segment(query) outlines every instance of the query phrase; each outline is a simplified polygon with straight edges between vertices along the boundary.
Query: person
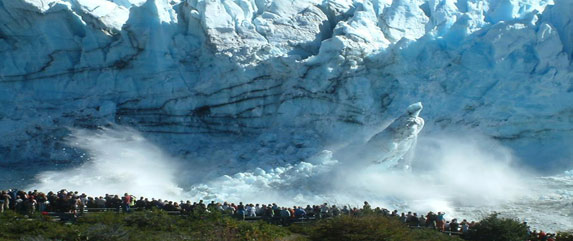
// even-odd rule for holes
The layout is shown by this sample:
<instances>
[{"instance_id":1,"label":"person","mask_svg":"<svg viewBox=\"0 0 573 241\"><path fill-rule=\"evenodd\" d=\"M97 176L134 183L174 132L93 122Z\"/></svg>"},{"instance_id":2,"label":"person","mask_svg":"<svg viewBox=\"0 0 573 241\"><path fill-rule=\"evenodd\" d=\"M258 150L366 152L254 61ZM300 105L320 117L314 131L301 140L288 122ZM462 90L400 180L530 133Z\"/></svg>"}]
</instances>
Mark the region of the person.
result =
<instances>
[{"instance_id":1,"label":"person","mask_svg":"<svg viewBox=\"0 0 573 241\"><path fill-rule=\"evenodd\" d=\"M18 198L19 193L17 189L10 189L8 192L9 197L10 195L9 209L11 209L15 210L16 205L16 201Z\"/></svg>"},{"instance_id":2,"label":"person","mask_svg":"<svg viewBox=\"0 0 573 241\"><path fill-rule=\"evenodd\" d=\"M436 225L438 229L438 230L443 232L445 229L445 219L444 217L445 213L439 212L438 213L436 217Z\"/></svg>"},{"instance_id":3,"label":"person","mask_svg":"<svg viewBox=\"0 0 573 241\"><path fill-rule=\"evenodd\" d=\"M539 240L545 240L547 238L547 234L542 230L540 230L537 237L538 237Z\"/></svg>"},{"instance_id":4,"label":"person","mask_svg":"<svg viewBox=\"0 0 573 241\"><path fill-rule=\"evenodd\" d=\"M305 210L306 216L307 217L312 217L314 216L313 209L310 205L307 205L304 210Z\"/></svg>"},{"instance_id":5,"label":"person","mask_svg":"<svg viewBox=\"0 0 573 241\"><path fill-rule=\"evenodd\" d=\"M426 225L426 220L424 216L425 215L420 215L419 219L418 220L418 227Z\"/></svg>"},{"instance_id":6,"label":"person","mask_svg":"<svg viewBox=\"0 0 573 241\"><path fill-rule=\"evenodd\" d=\"M108 208L112 208L115 209L118 213L121 209L122 205L122 199L117 195L113 195L110 200L110 207Z\"/></svg>"},{"instance_id":7,"label":"person","mask_svg":"<svg viewBox=\"0 0 573 241\"><path fill-rule=\"evenodd\" d=\"M234 215L237 209L236 210L236 206L232 203L226 208L226 212L229 214Z\"/></svg>"},{"instance_id":8,"label":"person","mask_svg":"<svg viewBox=\"0 0 573 241\"><path fill-rule=\"evenodd\" d=\"M453 219L451 223L450 224L450 230L453 232L458 232L459 230L459 224L457 220L458 219Z\"/></svg>"},{"instance_id":9,"label":"person","mask_svg":"<svg viewBox=\"0 0 573 241\"><path fill-rule=\"evenodd\" d=\"M365 214L371 214L372 212L372 210L370 204L366 201L364 201L364 203L362 211Z\"/></svg>"},{"instance_id":10,"label":"person","mask_svg":"<svg viewBox=\"0 0 573 241\"><path fill-rule=\"evenodd\" d=\"M28 214L32 214L35 213L37 204L37 202L32 195L30 195L25 198L23 202L23 206L25 211L24 212Z\"/></svg>"},{"instance_id":11,"label":"person","mask_svg":"<svg viewBox=\"0 0 573 241\"><path fill-rule=\"evenodd\" d=\"M342 211L341 209L342 214L347 215L351 214L350 213L350 211L347 205L344 205Z\"/></svg>"},{"instance_id":12,"label":"person","mask_svg":"<svg viewBox=\"0 0 573 241\"><path fill-rule=\"evenodd\" d=\"M267 206L266 204L262 204L262 205L257 204L255 207L256 211L256 215L259 217L265 217L266 215Z\"/></svg>"},{"instance_id":13,"label":"person","mask_svg":"<svg viewBox=\"0 0 573 241\"><path fill-rule=\"evenodd\" d=\"M107 201L103 196L99 196L101 197L96 198L95 203L97 208L101 209L106 208L106 205Z\"/></svg>"},{"instance_id":14,"label":"person","mask_svg":"<svg viewBox=\"0 0 573 241\"><path fill-rule=\"evenodd\" d=\"M38 193L36 200L38 204L38 209L40 212L44 212L45 211L48 204L49 204L47 198L45 194L40 192L41 193Z\"/></svg>"},{"instance_id":15,"label":"person","mask_svg":"<svg viewBox=\"0 0 573 241\"><path fill-rule=\"evenodd\" d=\"M269 205L267 205L265 210L264 213L265 218L270 219L272 219L274 216L274 211L270 203Z\"/></svg>"},{"instance_id":16,"label":"person","mask_svg":"<svg viewBox=\"0 0 573 241\"><path fill-rule=\"evenodd\" d=\"M95 199L94 198L90 196L91 197L88 197L86 205L86 208L89 209L87 210L92 209L97 207L95 201Z\"/></svg>"},{"instance_id":17,"label":"person","mask_svg":"<svg viewBox=\"0 0 573 241\"><path fill-rule=\"evenodd\" d=\"M288 210L290 214L290 216L293 220L295 217L295 211L296 207L292 207L294 208L287 208L287 212Z\"/></svg>"},{"instance_id":18,"label":"person","mask_svg":"<svg viewBox=\"0 0 573 241\"><path fill-rule=\"evenodd\" d=\"M135 196L131 195L130 194L131 200L129 204L130 208L135 206L136 200L137 200Z\"/></svg>"},{"instance_id":19,"label":"person","mask_svg":"<svg viewBox=\"0 0 573 241\"><path fill-rule=\"evenodd\" d=\"M254 217L258 216L256 214L256 209L253 204L249 204L246 206L247 210L247 215L250 217Z\"/></svg>"},{"instance_id":20,"label":"person","mask_svg":"<svg viewBox=\"0 0 573 241\"><path fill-rule=\"evenodd\" d=\"M417 215L417 213L412 213L410 212L408 213L407 222L409 226L417 227L419 223L419 219Z\"/></svg>"},{"instance_id":21,"label":"person","mask_svg":"<svg viewBox=\"0 0 573 241\"><path fill-rule=\"evenodd\" d=\"M182 214L189 215L191 212L191 204L189 200L185 201L187 202L182 202L180 206L181 206L181 210ZM223 211L225 210L220 210ZM220 206L219 207L220 209Z\"/></svg>"},{"instance_id":22,"label":"person","mask_svg":"<svg viewBox=\"0 0 573 241\"><path fill-rule=\"evenodd\" d=\"M122 203L123 211L126 212L130 212L130 206L132 198L128 193L127 194L126 192L122 198Z\"/></svg>"},{"instance_id":23,"label":"person","mask_svg":"<svg viewBox=\"0 0 573 241\"><path fill-rule=\"evenodd\" d=\"M295 209L295 217L298 218L304 218L306 216L306 212L300 205L299 207Z\"/></svg>"},{"instance_id":24,"label":"person","mask_svg":"<svg viewBox=\"0 0 573 241\"><path fill-rule=\"evenodd\" d=\"M436 218L435 214L431 211L427 213L426 218L426 227L433 228L431 229L436 229Z\"/></svg>"},{"instance_id":25,"label":"person","mask_svg":"<svg viewBox=\"0 0 573 241\"><path fill-rule=\"evenodd\" d=\"M241 201L237 207L236 215L241 219L244 219L246 215L246 212L245 207Z\"/></svg>"},{"instance_id":26,"label":"person","mask_svg":"<svg viewBox=\"0 0 573 241\"><path fill-rule=\"evenodd\" d=\"M450 221L446 221L444 226L444 230L442 231L451 231L450 226Z\"/></svg>"},{"instance_id":27,"label":"person","mask_svg":"<svg viewBox=\"0 0 573 241\"><path fill-rule=\"evenodd\" d=\"M525 220L522 224L527 228L527 232L528 236L531 236L531 232L530 225L529 227L527 223Z\"/></svg>"},{"instance_id":28,"label":"person","mask_svg":"<svg viewBox=\"0 0 573 241\"><path fill-rule=\"evenodd\" d=\"M405 214L405 213L402 212L400 218L399 219L402 223L406 223L407 222L407 218Z\"/></svg>"},{"instance_id":29,"label":"person","mask_svg":"<svg viewBox=\"0 0 573 241\"><path fill-rule=\"evenodd\" d=\"M352 216L356 216L355 217L360 215L360 210L356 207L355 207L350 211L350 215Z\"/></svg>"},{"instance_id":30,"label":"person","mask_svg":"<svg viewBox=\"0 0 573 241\"><path fill-rule=\"evenodd\" d=\"M204 212L206 209L206 205L205 205L203 200L200 200L198 204L197 204L199 209L200 209L201 212Z\"/></svg>"},{"instance_id":31,"label":"person","mask_svg":"<svg viewBox=\"0 0 573 241\"><path fill-rule=\"evenodd\" d=\"M146 203L144 197L140 197L140 199L136 201L135 206L137 209L137 210L141 211L145 209L146 205Z\"/></svg>"},{"instance_id":32,"label":"person","mask_svg":"<svg viewBox=\"0 0 573 241\"><path fill-rule=\"evenodd\" d=\"M547 241L556 241L556 234L548 234Z\"/></svg>"},{"instance_id":33,"label":"person","mask_svg":"<svg viewBox=\"0 0 573 241\"><path fill-rule=\"evenodd\" d=\"M329 212L329 208L327 203L324 203L320 208L320 217L322 218L326 218L330 214Z\"/></svg>"},{"instance_id":34,"label":"person","mask_svg":"<svg viewBox=\"0 0 573 241\"><path fill-rule=\"evenodd\" d=\"M2 191L0 195L0 199L1 203L0 211L3 212L4 210L8 210L10 207L10 202L11 198L9 194L5 191Z\"/></svg>"},{"instance_id":35,"label":"person","mask_svg":"<svg viewBox=\"0 0 573 241\"><path fill-rule=\"evenodd\" d=\"M159 209L164 209L164 207L166 203L161 199L157 199L155 203L156 204L156 208Z\"/></svg>"},{"instance_id":36,"label":"person","mask_svg":"<svg viewBox=\"0 0 573 241\"><path fill-rule=\"evenodd\" d=\"M461 222L462 233L466 234L469 230L469 224L466 219L463 219L462 224ZM530 233L531 232L528 232L528 236Z\"/></svg>"},{"instance_id":37,"label":"person","mask_svg":"<svg viewBox=\"0 0 573 241\"><path fill-rule=\"evenodd\" d=\"M384 208L382 210L382 215L386 217L390 216L390 211L388 209Z\"/></svg>"},{"instance_id":38,"label":"person","mask_svg":"<svg viewBox=\"0 0 573 241\"><path fill-rule=\"evenodd\" d=\"M24 201L22 196L18 195L17 194L14 204L14 210L21 213L24 212L24 208L23 203Z\"/></svg>"},{"instance_id":39,"label":"person","mask_svg":"<svg viewBox=\"0 0 573 241\"><path fill-rule=\"evenodd\" d=\"M85 210L85 203L81 197L74 197L76 203L75 204L76 210L79 211L80 214L83 214Z\"/></svg>"},{"instance_id":40,"label":"person","mask_svg":"<svg viewBox=\"0 0 573 241\"><path fill-rule=\"evenodd\" d=\"M165 207L163 207L165 211L175 211L175 209L174 205L172 201L168 201L164 206Z\"/></svg>"},{"instance_id":41,"label":"person","mask_svg":"<svg viewBox=\"0 0 573 241\"><path fill-rule=\"evenodd\" d=\"M67 205L67 209L69 213L76 215L78 210L79 210L79 202L80 202L79 198L72 193L70 192L69 196L68 194Z\"/></svg>"},{"instance_id":42,"label":"person","mask_svg":"<svg viewBox=\"0 0 573 241\"><path fill-rule=\"evenodd\" d=\"M79 196L79 200L80 199L83 206L81 207L80 208L80 212L82 213L84 212L86 207L87 207L88 202L88 198L86 194L84 193L83 193Z\"/></svg>"},{"instance_id":43,"label":"person","mask_svg":"<svg viewBox=\"0 0 573 241\"><path fill-rule=\"evenodd\" d=\"M260 217L264 215L264 204L263 207L259 206L261 205L257 203L255 206L255 212L256 216L259 216Z\"/></svg>"},{"instance_id":44,"label":"person","mask_svg":"<svg viewBox=\"0 0 573 241\"><path fill-rule=\"evenodd\" d=\"M287 220L291 217L291 213L286 209L288 208L283 207L282 209L281 207L279 214L280 214L281 222L284 226L286 224Z\"/></svg>"},{"instance_id":45,"label":"person","mask_svg":"<svg viewBox=\"0 0 573 241\"><path fill-rule=\"evenodd\" d=\"M272 203L273 217L279 217L281 216L280 213L281 210L276 203Z\"/></svg>"},{"instance_id":46,"label":"person","mask_svg":"<svg viewBox=\"0 0 573 241\"><path fill-rule=\"evenodd\" d=\"M245 209L245 207L242 202L239 202L239 205L237 207L237 211L240 212L244 211Z\"/></svg>"},{"instance_id":47,"label":"person","mask_svg":"<svg viewBox=\"0 0 573 241\"><path fill-rule=\"evenodd\" d=\"M332 216L337 217L335 216L339 216L341 211L340 210L336 205L333 205L331 208L331 210Z\"/></svg>"},{"instance_id":48,"label":"person","mask_svg":"<svg viewBox=\"0 0 573 241\"><path fill-rule=\"evenodd\" d=\"M180 212L182 211L182 209L178 202L174 202L173 205L173 211Z\"/></svg>"},{"instance_id":49,"label":"person","mask_svg":"<svg viewBox=\"0 0 573 241\"><path fill-rule=\"evenodd\" d=\"M220 207L220 210L224 213L233 215L232 214L231 212L228 212L230 205L229 206L228 202L225 201Z\"/></svg>"}]
</instances>

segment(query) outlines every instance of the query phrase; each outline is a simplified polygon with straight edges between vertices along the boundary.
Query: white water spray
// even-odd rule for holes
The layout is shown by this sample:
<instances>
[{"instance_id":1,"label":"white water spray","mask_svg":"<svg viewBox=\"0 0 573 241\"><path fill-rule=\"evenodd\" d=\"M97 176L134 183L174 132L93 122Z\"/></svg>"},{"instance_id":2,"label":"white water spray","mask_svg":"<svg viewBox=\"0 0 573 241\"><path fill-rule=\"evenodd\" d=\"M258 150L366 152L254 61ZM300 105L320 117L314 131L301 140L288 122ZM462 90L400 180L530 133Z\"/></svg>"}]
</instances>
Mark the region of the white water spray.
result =
<instances>
[{"instance_id":1,"label":"white water spray","mask_svg":"<svg viewBox=\"0 0 573 241\"><path fill-rule=\"evenodd\" d=\"M41 173L38 178L40 182L28 188L45 191L62 189L75 190L92 195L131 193L135 195L173 200L190 199L195 200L200 199L238 202L267 203L276 202L282 205L303 205L327 202L331 204L358 206L365 200L376 206L404 211L408 210L424 213L428 211L445 211L450 217L479 219L482 214L497 211L507 212L510 217L527 218L531 224L549 231L545 220L552 220L565 230L573 229L566 221L566 215L573 214L572 208L566 205L573 197L559 189L564 185L559 185L546 195L539 193L540 187L531 186L533 178L525 172L515 167L511 152L497 142L478 135L442 135L419 137L412 172L382 170L375 165L347 165L333 158L333 151L324 151L304 161L268 169L256 168L250 171L237 173L227 169L215 170L222 175L218 178L195 183L177 183L180 168L184 165L164 153L134 130L120 127L96 131L74 130L68 144L86 150L91 159L79 167L66 170ZM193 169L193 163L186 163L184 169ZM571 184L571 177L558 179ZM555 183L552 178L543 181ZM190 187L184 192L180 187Z\"/></svg>"},{"instance_id":2,"label":"white water spray","mask_svg":"<svg viewBox=\"0 0 573 241\"><path fill-rule=\"evenodd\" d=\"M66 170L45 172L36 176L40 182L27 189L36 189L44 191L57 191L63 189L85 192L91 195L120 194L127 192L134 195L161 198L173 197L181 195L181 189L176 184L176 177L179 163L164 153L159 148L148 141L133 129L121 127L115 127L111 129L106 128L96 131L92 131L73 129L71 136L68 140L69 145L86 151L90 159L79 167Z\"/></svg>"}]
</instances>

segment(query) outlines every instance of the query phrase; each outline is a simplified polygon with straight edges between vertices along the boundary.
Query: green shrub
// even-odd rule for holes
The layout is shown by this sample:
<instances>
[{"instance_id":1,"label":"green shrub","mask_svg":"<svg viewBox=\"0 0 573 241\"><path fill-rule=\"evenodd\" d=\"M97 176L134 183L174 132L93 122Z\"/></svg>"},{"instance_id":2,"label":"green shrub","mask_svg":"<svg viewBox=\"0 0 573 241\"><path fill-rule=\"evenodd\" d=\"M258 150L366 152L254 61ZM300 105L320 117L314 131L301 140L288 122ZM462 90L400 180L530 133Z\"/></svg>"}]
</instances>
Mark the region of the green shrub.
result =
<instances>
[{"instance_id":1,"label":"green shrub","mask_svg":"<svg viewBox=\"0 0 573 241\"><path fill-rule=\"evenodd\" d=\"M77 219L74 223L66 224L59 222L55 222L41 216L29 217L11 212L0 214L0 240L36 240L40 241L49 240L78 241L91 240L111 241L134 240L141 241L168 240L274 240L291 235L290 231L285 228L261 222L252 223L233 219L219 214L204 213L199 216L172 216L161 210L146 211L123 214L113 212L91 213Z\"/></svg>"},{"instance_id":2,"label":"green shrub","mask_svg":"<svg viewBox=\"0 0 573 241\"><path fill-rule=\"evenodd\" d=\"M184 220L177 216L169 216L165 211L159 210L149 212L136 212L132 214L125 215L124 221L124 225L150 231L167 231L171 232L176 231L179 226L183 224Z\"/></svg>"},{"instance_id":3,"label":"green shrub","mask_svg":"<svg viewBox=\"0 0 573 241\"><path fill-rule=\"evenodd\" d=\"M374 241L379 240L416 240L433 241L460 240L459 238L451 237L433 230L424 229L416 230L411 229L407 226L398 220L381 216L370 215L360 217L344 216L323 220L313 224L309 224L307 228L294 225L291 231L300 233L308 236L310 240L370 240Z\"/></svg>"},{"instance_id":4,"label":"green shrub","mask_svg":"<svg viewBox=\"0 0 573 241\"><path fill-rule=\"evenodd\" d=\"M129 231L120 225L93 224L87 227L82 234L84 240L88 240L111 241L118 241L129 240Z\"/></svg>"},{"instance_id":5,"label":"green shrub","mask_svg":"<svg viewBox=\"0 0 573 241\"><path fill-rule=\"evenodd\" d=\"M46 238L42 236L25 236L21 238L20 241L53 241L53 240Z\"/></svg>"},{"instance_id":6,"label":"green shrub","mask_svg":"<svg viewBox=\"0 0 573 241\"><path fill-rule=\"evenodd\" d=\"M573 233L558 233L556 239L556 241L573 241Z\"/></svg>"},{"instance_id":7,"label":"green shrub","mask_svg":"<svg viewBox=\"0 0 573 241\"><path fill-rule=\"evenodd\" d=\"M262 221L259 221L255 223L239 222L238 229L238 238L241 240L274 240L280 237L288 236L291 233L287 229L279 227L275 225L271 225Z\"/></svg>"},{"instance_id":8,"label":"green shrub","mask_svg":"<svg viewBox=\"0 0 573 241\"><path fill-rule=\"evenodd\" d=\"M162 210L135 212L128 214L111 212L91 213L79 218L72 224L67 224L56 222L40 215L30 217L12 212L6 212L0 215L0 240L26 240L33 241L60 240L64 241L107 240L143 241L152 240L285 240L293 241L314 240L392 240L397 241L404 240L445 241L462 239L455 237L451 237L431 229L411 229L396 219L375 215L366 215L358 217L344 216L317 221L312 223L296 224L285 227L268 224L262 221L256 222L241 221L216 213L202 213L197 215L181 216L172 216ZM495 213L478 222L464 238L468 240L485 241L522 241L527 239L527 227L516 220L501 218ZM560 233L556 241L573 241L573 235L569 233Z\"/></svg>"},{"instance_id":9,"label":"green shrub","mask_svg":"<svg viewBox=\"0 0 573 241\"><path fill-rule=\"evenodd\" d=\"M500 218L498 214L495 213L483 219L473 227L470 230L464 237L464 238L468 240L481 241L520 241L527 240L528 236L528 230L527 225L522 223L517 220L508 218Z\"/></svg>"},{"instance_id":10,"label":"green shrub","mask_svg":"<svg viewBox=\"0 0 573 241\"><path fill-rule=\"evenodd\" d=\"M72 227L51 221L49 219L41 217L41 215L36 215L28 216L9 211L6 211L0 215L0 240L18 240L22 239L33 240L51 239L60 240L77 240L78 234L78 230Z\"/></svg>"}]
</instances>

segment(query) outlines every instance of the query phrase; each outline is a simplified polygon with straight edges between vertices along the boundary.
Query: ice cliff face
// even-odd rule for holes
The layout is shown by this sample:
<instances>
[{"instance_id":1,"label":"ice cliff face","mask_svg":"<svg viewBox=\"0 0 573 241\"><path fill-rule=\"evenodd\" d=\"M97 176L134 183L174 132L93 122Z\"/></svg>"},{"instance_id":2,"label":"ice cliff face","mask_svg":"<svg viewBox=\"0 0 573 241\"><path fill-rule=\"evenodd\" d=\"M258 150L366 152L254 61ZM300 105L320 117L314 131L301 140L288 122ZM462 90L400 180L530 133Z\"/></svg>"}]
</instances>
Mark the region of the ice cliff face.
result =
<instances>
[{"instance_id":1,"label":"ice cliff face","mask_svg":"<svg viewBox=\"0 0 573 241\"><path fill-rule=\"evenodd\" d=\"M547 165L572 156L573 124L573 77L571 61L573 54L573 1L518 0L307 0L301 1L260 0L0 0L0 162L77 160L76 153L67 149L61 140L69 133L67 127L94 127L114 123L133 126L177 155L196 160L230 160L228 165L238 165L243 160L277 161L277 155L289 161L317 154L324 145L334 145L350 138L366 138L398 115L411 102L422 101L425 105L426 132L470 129L500 140L513 148L525 160L538 166Z\"/></svg>"}]
</instances>

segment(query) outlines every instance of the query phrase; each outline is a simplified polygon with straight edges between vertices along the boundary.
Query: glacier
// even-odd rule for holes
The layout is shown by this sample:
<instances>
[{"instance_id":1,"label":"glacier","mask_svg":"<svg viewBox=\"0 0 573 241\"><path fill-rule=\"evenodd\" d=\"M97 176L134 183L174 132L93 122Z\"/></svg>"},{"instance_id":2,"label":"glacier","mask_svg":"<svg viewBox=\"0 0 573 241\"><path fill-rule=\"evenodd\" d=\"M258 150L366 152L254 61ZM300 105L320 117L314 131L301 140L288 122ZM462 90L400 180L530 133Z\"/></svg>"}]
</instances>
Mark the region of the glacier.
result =
<instances>
[{"instance_id":1,"label":"glacier","mask_svg":"<svg viewBox=\"0 0 573 241\"><path fill-rule=\"evenodd\" d=\"M335 145L351 138L368 139L412 102L421 101L427 104L426 132L431 133L461 128L474 130L496 139L511 147L524 162L540 170L554 170L571 157L573 76L571 69L572 50L571 1L462 0L330 1L266 1L68 0L2 0L0 4L0 104L1 162L6 163L65 163L80 160L78 151L63 150L68 127L92 128L113 123L131 126L143 132L170 152L188 159L204 159L219 151L218 161L231 160L240 163L247 160L274 161L277 151L284 155L283 162L304 158L321 151L322 146ZM228 146L230 151L220 150L219 146ZM270 154L253 156L257 151Z\"/></svg>"},{"instance_id":2,"label":"glacier","mask_svg":"<svg viewBox=\"0 0 573 241\"><path fill-rule=\"evenodd\" d=\"M424 148L475 150L457 143L470 141L475 133L504 148L477 148L494 152L495 158L475 151L476 160L495 159L502 163L484 162L495 178L506 181L510 194L519 178L495 171L506 169L506 160L515 159L514 164L538 173L553 174L573 169L573 27L572 22L573 2L566 0L160 0L0 0L0 135L0 174L7 176L0 185L29 184L39 178L45 183L62 176L52 172L67 169L86 174L83 169L110 169L116 161L128 167L131 163L120 158L132 152L116 146L124 142L141 151L135 159L173 157L181 172L175 181L167 169L170 189L179 192L173 183L200 183L189 188L198 196L214 196L212 190L224 189L222 198L239 197L249 192L234 192L225 188L235 186L258 190L250 196L256 197L275 184L283 187L310 184L299 179L309 177L321 184L325 173L345 158L336 155L357 143L365 143L387 127L413 102L424 102L424 129L420 134L420 150L412 166L422 171L431 164L418 160L435 152ZM74 139L78 129L103 130L116 125L127 126L141 134L116 137L112 134L93 134L95 139ZM381 180L392 183L402 180L412 188L425 182L409 182L390 172ZM571 194L556 189L547 197L551 200L571 200ZM404 194L384 189L400 200L414 199L415 193ZM567 182L567 175L544 178L542 182ZM453 134L463 138L444 142L433 137ZM361 182L380 181L378 177L362 173ZM459 154L444 159L448 165L456 165ZM306 200L316 189L310 188L296 200ZM454 180L460 179L436 168L428 168ZM434 186L447 185L445 180L438 180ZM155 150L160 150L146 155L146 149ZM502 190L491 195L498 198ZM474 176L483 180L490 176Z\"/></svg>"}]
</instances>

